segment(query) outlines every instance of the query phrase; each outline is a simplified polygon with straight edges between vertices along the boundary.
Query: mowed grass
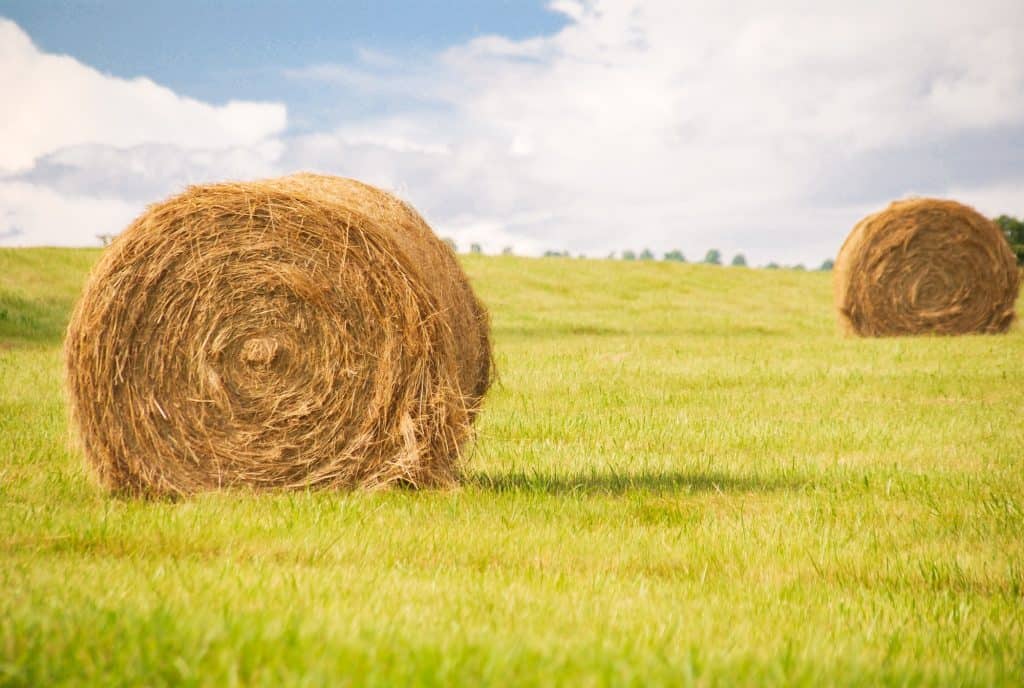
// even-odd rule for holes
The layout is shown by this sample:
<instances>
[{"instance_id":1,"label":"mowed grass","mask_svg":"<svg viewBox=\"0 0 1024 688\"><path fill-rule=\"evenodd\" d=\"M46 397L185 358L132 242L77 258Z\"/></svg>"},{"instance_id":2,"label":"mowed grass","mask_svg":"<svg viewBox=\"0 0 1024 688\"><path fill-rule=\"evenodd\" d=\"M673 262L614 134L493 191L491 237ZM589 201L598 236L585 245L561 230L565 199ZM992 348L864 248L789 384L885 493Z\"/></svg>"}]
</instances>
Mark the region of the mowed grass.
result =
<instances>
[{"instance_id":1,"label":"mowed grass","mask_svg":"<svg viewBox=\"0 0 1024 688\"><path fill-rule=\"evenodd\" d=\"M500 380L489 396L469 458L467 484L458 491L207 495L176 504L109 499L95 486L67 439L60 350L62 329L96 251L5 250L0 262L0 684L392 685L399 684L737 685L1022 684L1024 665L1024 331L1005 336L861 340L838 337L831 314L830 275L640 262L471 257L464 264L492 315Z\"/></svg>"}]
</instances>

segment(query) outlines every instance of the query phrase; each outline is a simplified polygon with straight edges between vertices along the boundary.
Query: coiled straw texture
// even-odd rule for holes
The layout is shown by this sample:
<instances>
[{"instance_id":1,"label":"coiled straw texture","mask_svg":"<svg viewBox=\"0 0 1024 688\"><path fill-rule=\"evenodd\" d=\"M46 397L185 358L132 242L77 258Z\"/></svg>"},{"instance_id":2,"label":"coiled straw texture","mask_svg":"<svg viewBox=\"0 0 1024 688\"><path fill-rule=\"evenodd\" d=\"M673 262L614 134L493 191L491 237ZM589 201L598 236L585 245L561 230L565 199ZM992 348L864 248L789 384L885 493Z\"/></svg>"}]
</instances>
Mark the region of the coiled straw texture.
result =
<instances>
[{"instance_id":1,"label":"coiled straw texture","mask_svg":"<svg viewBox=\"0 0 1024 688\"><path fill-rule=\"evenodd\" d=\"M838 254L834 272L835 301L842 329L861 336L884 336L930 334L1003 333L1014 322L1014 303L1019 291L1020 274L1010 247L996 225L971 208L952 201L921 198L894 202L886 209L863 219L854 227Z\"/></svg>"},{"instance_id":2,"label":"coiled straw texture","mask_svg":"<svg viewBox=\"0 0 1024 688\"><path fill-rule=\"evenodd\" d=\"M65 354L72 423L88 462L108 489L138 496L177 496L236 485L258 490L332 487L447 486L459 480L461 450L492 377L488 318L452 253L413 209L387 193L354 180L303 174L271 180L198 186L150 208L118 237L93 271L68 327Z\"/></svg>"}]
</instances>

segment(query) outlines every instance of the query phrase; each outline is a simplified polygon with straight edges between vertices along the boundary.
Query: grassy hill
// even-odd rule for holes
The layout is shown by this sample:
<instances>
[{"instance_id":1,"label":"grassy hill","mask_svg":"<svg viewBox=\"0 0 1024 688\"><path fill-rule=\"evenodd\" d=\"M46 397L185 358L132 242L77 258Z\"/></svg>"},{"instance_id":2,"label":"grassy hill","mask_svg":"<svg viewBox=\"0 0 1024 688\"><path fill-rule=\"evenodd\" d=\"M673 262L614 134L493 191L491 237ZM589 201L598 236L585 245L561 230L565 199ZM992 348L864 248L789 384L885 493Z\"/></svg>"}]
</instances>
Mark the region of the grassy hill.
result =
<instances>
[{"instance_id":1,"label":"grassy hill","mask_svg":"<svg viewBox=\"0 0 1024 688\"><path fill-rule=\"evenodd\" d=\"M482 414L465 487L447 492L212 494L174 505L109 499L96 488L68 441L61 389L60 336L96 250L0 250L0 685L79 683L214 684L586 684L933 684L1019 685L1024 675L1024 333L1019 326L1008 336L863 340L841 338L835 331L828 274L642 262L466 257L466 267L492 314L500 378Z\"/></svg>"}]
</instances>

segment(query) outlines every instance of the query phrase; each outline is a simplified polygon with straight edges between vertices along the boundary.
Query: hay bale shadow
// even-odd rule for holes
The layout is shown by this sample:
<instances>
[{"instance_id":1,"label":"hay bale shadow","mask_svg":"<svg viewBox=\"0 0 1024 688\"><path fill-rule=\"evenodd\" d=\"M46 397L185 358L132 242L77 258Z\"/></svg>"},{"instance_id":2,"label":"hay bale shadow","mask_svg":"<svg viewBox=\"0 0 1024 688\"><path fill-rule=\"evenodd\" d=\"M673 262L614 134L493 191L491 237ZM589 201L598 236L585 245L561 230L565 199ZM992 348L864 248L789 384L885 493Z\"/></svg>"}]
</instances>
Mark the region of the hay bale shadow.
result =
<instances>
[{"instance_id":1,"label":"hay bale shadow","mask_svg":"<svg viewBox=\"0 0 1024 688\"><path fill-rule=\"evenodd\" d=\"M530 493L556 496L573 495L622 495L636 493L655 495L718 492L725 493L790 491L804 487L805 481L794 478L776 478L756 476L738 476L715 471L680 471L619 473L614 471L594 471L583 473L559 473L543 471L511 471L507 472L486 472L471 474L467 477L466 484L481 490L499 493Z\"/></svg>"}]
</instances>

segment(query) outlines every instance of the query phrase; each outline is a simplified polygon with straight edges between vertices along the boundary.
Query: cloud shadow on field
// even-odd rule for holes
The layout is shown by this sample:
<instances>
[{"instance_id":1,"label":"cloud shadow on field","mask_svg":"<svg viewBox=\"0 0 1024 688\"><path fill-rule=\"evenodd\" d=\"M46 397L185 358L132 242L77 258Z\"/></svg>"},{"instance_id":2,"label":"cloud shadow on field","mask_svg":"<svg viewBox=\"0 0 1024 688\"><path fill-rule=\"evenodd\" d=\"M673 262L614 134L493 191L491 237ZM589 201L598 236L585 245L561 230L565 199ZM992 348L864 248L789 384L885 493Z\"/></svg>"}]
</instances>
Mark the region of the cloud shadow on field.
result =
<instances>
[{"instance_id":1,"label":"cloud shadow on field","mask_svg":"<svg viewBox=\"0 0 1024 688\"><path fill-rule=\"evenodd\" d=\"M623 495L633 493L658 494L681 493L685 494L715 492L727 493L746 492L769 492L795 490L803 486L803 481L795 478L730 475L718 472L680 471L622 473L593 471L589 473L565 474L538 471L534 472L513 471L472 473L467 478L467 484L478 489L500 493L530 493L554 495Z\"/></svg>"},{"instance_id":2,"label":"cloud shadow on field","mask_svg":"<svg viewBox=\"0 0 1024 688\"><path fill-rule=\"evenodd\" d=\"M58 344L62 339L71 308L71 304L59 299L26 298L0 290L0 342L10 343L37 343Z\"/></svg>"}]
</instances>

